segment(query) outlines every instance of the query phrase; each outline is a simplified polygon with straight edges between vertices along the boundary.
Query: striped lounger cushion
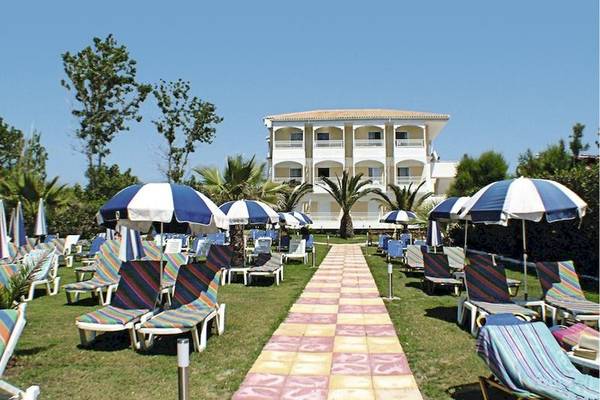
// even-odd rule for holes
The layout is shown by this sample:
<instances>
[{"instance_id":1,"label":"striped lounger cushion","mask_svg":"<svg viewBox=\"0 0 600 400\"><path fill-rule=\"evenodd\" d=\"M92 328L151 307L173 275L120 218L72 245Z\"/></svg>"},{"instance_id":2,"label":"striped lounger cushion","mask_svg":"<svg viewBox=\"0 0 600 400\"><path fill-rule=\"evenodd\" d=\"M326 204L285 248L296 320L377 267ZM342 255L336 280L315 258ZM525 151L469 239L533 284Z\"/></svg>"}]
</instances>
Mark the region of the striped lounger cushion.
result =
<instances>
[{"instance_id":1,"label":"striped lounger cushion","mask_svg":"<svg viewBox=\"0 0 600 400\"><path fill-rule=\"evenodd\" d=\"M540 262L536 263L539 279L545 296L545 300L552 305L565 309L575 315L600 315L600 304L587 300L581 287L578 276L575 270L574 265L571 261L561 261L559 262Z\"/></svg>"},{"instance_id":2,"label":"striped lounger cushion","mask_svg":"<svg viewBox=\"0 0 600 400\"><path fill-rule=\"evenodd\" d=\"M64 286L65 290L70 291L90 291L103 288L118 283L120 278L119 271L121 267L121 262L118 256L119 244L119 240L107 240L100 248L100 250L95 257L96 262L95 263L96 267L94 271L94 276L90 279L86 281L72 283Z\"/></svg>"},{"instance_id":3,"label":"striped lounger cushion","mask_svg":"<svg viewBox=\"0 0 600 400\"><path fill-rule=\"evenodd\" d=\"M256 272L274 272L281 268L282 264L282 258L281 254L258 254L255 260L255 266L250 267L248 271L249 273Z\"/></svg>"},{"instance_id":4,"label":"striped lounger cushion","mask_svg":"<svg viewBox=\"0 0 600 400\"><path fill-rule=\"evenodd\" d=\"M477 340L477 352L484 360L494 375L506 386L513 391L522 395L537 395L552 399L596 399L600 397L600 382L598 378L583 374L575 368L565 353L560 347L545 324L540 322L526 324L486 326L482 328Z\"/></svg>"},{"instance_id":5,"label":"striped lounger cushion","mask_svg":"<svg viewBox=\"0 0 600 400\"><path fill-rule=\"evenodd\" d=\"M215 271L219 270L223 268L230 268L231 259L233 254L233 250L230 246L224 245L211 244L211 245L208 251L206 262L207 265L211 270Z\"/></svg>"},{"instance_id":6,"label":"striped lounger cushion","mask_svg":"<svg viewBox=\"0 0 600 400\"><path fill-rule=\"evenodd\" d=\"M192 328L203 320L212 312L216 310L217 302L217 292L220 281L221 273L220 269L212 269L206 264L195 263L185 265L180 268L175 287L172 305L171 309L162 312L148 321L142 324L142 328L171 328L188 329Z\"/></svg>"},{"instance_id":7,"label":"striped lounger cushion","mask_svg":"<svg viewBox=\"0 0 600 400\"><path fill-rule=\"evenodd\" d=\"M19 311L10 309L11 310L0 310L0 355L3 354L10 337L15 326L19 315Z\"/></svg>"},{"instance_id":8,"label":"striped lounger cushion","mask_svg":"<svg viewBox=\"0 0 600 400\"><path fill-rule=\"evenodd\" d=\"M496 266L490 263L477 264L474 259L469 258L470 262L464 269L465 275L465 283L468 295L469 301L489 314L506 313L514 313L526 315L538 315L534 311L518 305L513 302L510 298L504 268L501 264Z\"/></svg>"},{"instance_id":9,"label":"striped lounger cushion","mask_svg":"<svg viewBox=\"0 0 600 400\"><path fill-rule=\"evenodd\" d=\"M446 254L440 253L430 253L423 249L422 253L424 265L424 272L425 278L435 283L444 284L452 284L456 285L462 283L450 274L448 260Z\"/></svg>"},{"instance_id":10,"label":"striped lounger cushion","mask_svg":"<svg viewBox=\"0 0 600 400\"><path fill-rule=\"evenodd\" d=\"M8 287L11 278L15 275L16 275L19 270L19 268L18 264L9 264L4 263L0 264L0 286L7 287Z\"/></svg>"},{"instance_id":11,"label":"striped lounger cushion","mask_svg":"<svg viewBox=\"0 0 600 400\"><path fill-rule=\"evenodd\" d=\"M160 285L160 264L156 261L130 261L123 264L120 272L121 279L110 305L99 310L83 315L78 318L80 322L104 324L125 324L134 320L140 317L144 314L154 309L158 296Z\"/></svg>"}]
</instances>

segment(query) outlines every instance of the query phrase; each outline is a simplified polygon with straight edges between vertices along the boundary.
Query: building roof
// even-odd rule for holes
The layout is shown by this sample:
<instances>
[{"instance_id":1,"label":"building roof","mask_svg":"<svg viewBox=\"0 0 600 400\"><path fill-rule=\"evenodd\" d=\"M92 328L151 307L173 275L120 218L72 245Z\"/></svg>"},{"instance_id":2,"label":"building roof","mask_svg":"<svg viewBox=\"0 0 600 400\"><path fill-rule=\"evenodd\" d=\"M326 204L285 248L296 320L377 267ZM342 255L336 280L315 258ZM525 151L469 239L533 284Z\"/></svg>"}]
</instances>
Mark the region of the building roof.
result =
<instances>
[{"instance_id":1,"label":"building roof","mask_svg":"<svg viewBox=\"0 0 600 400\"><path fill-rule=\"evenodd\" d=\"M333 121L337 120L341 121L352 120L382 120L386 119L407 120L448 120L450 115L444 114L438 114L427 112L387 109L336 109L332 110L316 110L290 113L271 115L264 118L273 122L278 121Z\"/></svg>"}]
</instances>

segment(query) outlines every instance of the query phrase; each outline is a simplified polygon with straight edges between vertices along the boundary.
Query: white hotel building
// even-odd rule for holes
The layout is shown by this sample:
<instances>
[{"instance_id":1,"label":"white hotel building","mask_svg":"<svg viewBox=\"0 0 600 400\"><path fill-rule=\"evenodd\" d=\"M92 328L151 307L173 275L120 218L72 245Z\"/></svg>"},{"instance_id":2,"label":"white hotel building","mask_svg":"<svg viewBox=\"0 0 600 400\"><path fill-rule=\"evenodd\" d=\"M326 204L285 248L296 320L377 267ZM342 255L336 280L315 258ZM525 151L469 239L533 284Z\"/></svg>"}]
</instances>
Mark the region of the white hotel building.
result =
<instances>
[{"instance_id":1,"label":"white hotel building","mask_svg":"<svg viewBox=\"0 0 600 400\"><path fill-rule=\"evenodd\" d=\"M437 198L444 196L456 173L456 163L439 160L432 148L432 142L448 122L449 116L444 114L383 109L349 109L345 110L316 110L267 116L263 119L269 131L268 142L269 177L275 182L308 182L314 185L314 192L303 198L300 210L309 214L314 222L313 228L338 229L341 215L339 207L327 192L318 185L320 176L339 177L344 169L356 174L361 172L366 179L371 179L374 187L389 191L387 184L406 186L413 182L413 189L422 181L426 181L421 190L425 192L433 192ZM384 211L372 194L355 204L351 213L355 228L387 227L377 221Z\"/></svg>"}]
</instances>

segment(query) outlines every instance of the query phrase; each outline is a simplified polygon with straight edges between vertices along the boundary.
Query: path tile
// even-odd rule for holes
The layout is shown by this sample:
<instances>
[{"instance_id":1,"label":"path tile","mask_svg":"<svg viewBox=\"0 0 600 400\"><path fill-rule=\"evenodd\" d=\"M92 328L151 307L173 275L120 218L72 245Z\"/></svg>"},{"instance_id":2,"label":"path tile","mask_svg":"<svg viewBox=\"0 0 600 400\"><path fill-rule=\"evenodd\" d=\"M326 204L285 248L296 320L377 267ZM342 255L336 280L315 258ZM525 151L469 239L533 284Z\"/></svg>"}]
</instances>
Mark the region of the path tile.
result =
<instances>
[{"instance_id":1,"label":"path tile","mask_svg":"<svg viewBox=\"0 0 600 400\"><path fill-rule=\"evenodd\" d=\"M354 400L381 400L396 399L423 400L412 374L388 313L358 245L334 245L283 322L274 333L255 362L238 390L233 396L233 400Z\"/></svg>"}]
</instances>

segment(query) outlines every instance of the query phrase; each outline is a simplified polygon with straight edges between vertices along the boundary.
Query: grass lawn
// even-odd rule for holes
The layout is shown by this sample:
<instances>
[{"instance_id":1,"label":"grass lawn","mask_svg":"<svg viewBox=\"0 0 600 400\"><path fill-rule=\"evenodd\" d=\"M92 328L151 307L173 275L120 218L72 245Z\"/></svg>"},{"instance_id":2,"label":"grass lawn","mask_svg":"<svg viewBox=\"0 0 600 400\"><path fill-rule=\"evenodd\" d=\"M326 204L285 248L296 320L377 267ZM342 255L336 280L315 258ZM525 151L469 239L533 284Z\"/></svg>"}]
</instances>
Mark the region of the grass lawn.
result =
<instances>
[{"instance_id":1,"label":"grass lawn","mask_svg":"<svg viewBox=\"0 0 600 400\"><path fill-rule=\"evenodd\" d=\"M99 337L97 343L90 349L79 349L79 336L74 322L77 316L99 307L86 299L75 305L66 305L66 295L62 292L52 298L44 295L37 298L28 305L27 314L28 323L20 340L13 360L5 375L6 380L22 388L35 384L40 385L43 399L172 399L177 397L176 337L167 337L159 340L147 355L131 351L127 334L109 334ZM284 318L315 270L305 265L294 263L285 266L284 281L278 288L265 279L264 286L245 287L238 283L219 288L219 301L227 304L225 334L221 336L214 335L208 339L207 349L202 354L192 353L190 372L191 399L227 399L233 394L272 333ZM62 284L74 281L74 270L61 267ZM328 250L327 246L317 245L317 263L321 262Z\"/></svg>"},{"instance_id":2,"label":"grass lawn","mask_svg":"<svg viewBox=\"0 0 600 400\"><path fill-rule=\"evenodd\" d=\"M483 362L475 353L475 340L467 331L456 324L456 312L457 298L440 289L439 295L429 296L420 289L420 275L408 275L395 269L394 276L395 295L401 298L391 303L386 303L387 307L416 379L425 397L432 399L481 399L477 380L479 375L489 375L489 371ZM368 254L366 258L381 293L387 293L387 271L385 259L381 256L375 255L376 249L372 247L365 250ZM530 298L539 298L542 290L535 275L529 275L528 280ZM523 276L516 270L507 270L507 275L520 280ZM597 293L586 292L590 300L598 301Z\"/></svg>"}]
</instances>

